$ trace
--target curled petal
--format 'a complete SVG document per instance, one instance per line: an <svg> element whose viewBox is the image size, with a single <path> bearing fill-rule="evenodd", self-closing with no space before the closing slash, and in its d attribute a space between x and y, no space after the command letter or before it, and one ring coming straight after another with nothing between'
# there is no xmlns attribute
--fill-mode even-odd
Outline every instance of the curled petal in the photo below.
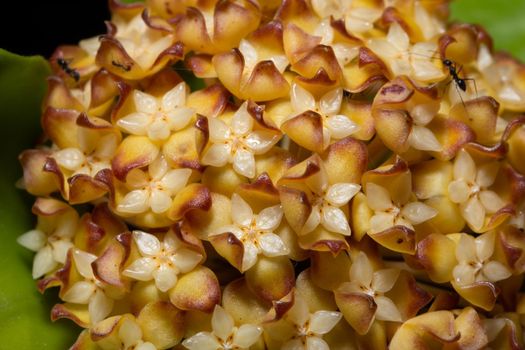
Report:
<svg viewBox="0 0 525 350"><path fill-rule="evenodd" d="M376 319L378 320L398 322L402 322L402 318L400 313L396 306L391 299L384 296L378 296L373 299L377 303Z"/></svg>
<svg viewBox="0 0 525 350"><path fill-rule="evenodd" d="M135 190L126 194L117 206L117 209L119 212L131 214L137 214L145 212L149 206L149 195L147 191L141 190Z"/></svg>
<svg viewBox="0 0 525 350"><path fill-rule="evenodd" d="M271 257L276 256L286 255L289 253L289 249L278 235L271 233L264 233L259 238L259 242L261 249L265 256Z"/></svg>
<svg viewBox="0 0 525 350"><path fill-rule="evenodd" d="M311 314L310 321L309 330L315 334L323 335L331 331L341 319L343 315L339 312L331 311L316 311L312 316Z"/></svg>
<svg viewBox="0 0 525 350"><path fill-rule="evenodd" d="M385 211L393 206L388 190L381 186L377 185L374 183L366 183L366 194L369 207L375 211Z"/></svg>
<svg viewBox="0 0 525 350"><path fill-rule="evenodd" d="M474 182L476 177L476 166L472 158L469 153L464 150L460 150L457 155L454 164L453 171L454 175L454 179L461 179L467 182Z"/></svg>
<svg viewBox="0 0 525 350"><path fill-rule="evenodd" d="M122 274L128 277L138 280L143 281L147 281L153 279L153 272L156 267L156 264L154 260L150 258L141 258L136 260L123 271Z"/></svg>
<svg viewBox="0 0 525 350"><path fill-rule="evenodd" d="M358 125L348 117L344 115L334 115L326 118L326 126L330 131L330 136L336 139L341 139L353 134L359 130L359 125Z"/></svg>
<svg viewBox="0 0 525 350"><path fill-rule="evenodd" d="M234 321L231 315L226 311L219 305L216 305L212 317L212 325L213 333L222 340L226 340L232 334L234 326Z"/></svg>
<svg viewBox="0 0 525 350"><path fill-rule="evenodd" d="M250 324L242 324L235 333L233 339L233 344L238 347L243 348L248 348L252 345L258 340L261 335L263 330L262 327Z"/></svg>
<svg viewBox="0 0 525 350"><path fill-rule="evenodd" d="M256 221L256 228L262 230L267 230L269 231L274 230L280 225L283 214L283 211L281 205L277 205L267 208L263 209L257 216Z"/></svg>
<svg viewBox="0 0 525 350"><path fill-rule="evenodd" d="M484 275L485 275L489 282L495 282L509 278L512 274L510 270L506 266L501 263L497 261L491 261L484 265L482 271Z"/></svg>
<svg viewBox="0 0 525 350"><path fill-rule="evenodd" d="M401 213L411 224L417 225L425 221L429 220L438 214L437 210L427 205L420 202L412 202L407 204L402 208Z"/></svg>
<svg viewBox="0 0 525 350"><path fill-rule="evenodd" d="M321 222L323 226L329 231L339 233L348 236L351 234L350 227L347 219L344 213L341 209L331 206L324 206L323 211Z"/></svg>
<svg viewBox="0 0 525 350"><path fill-rule="evenodd" d="M142 231L134 230L133 233L133 237L141 254L145 256L154 256L160 254L161 244L157 237L151 234Z"/></svg>

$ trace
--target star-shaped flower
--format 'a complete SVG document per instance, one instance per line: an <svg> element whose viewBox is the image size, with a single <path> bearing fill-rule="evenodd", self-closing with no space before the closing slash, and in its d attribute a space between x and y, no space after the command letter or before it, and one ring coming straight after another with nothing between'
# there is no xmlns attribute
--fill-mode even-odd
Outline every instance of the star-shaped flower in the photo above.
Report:
<svg viewBox="0 0 525 350"><path fill-rule="evenodd" d="M342 318L342 313L334 311L319 310L311 313L307 303L301 295L295 293L293 307L285 314L284 319L274 324L270 324L267 330L269 337L283 342L281 349L290 350L328 350L329 346L323 338L323 336L331 331Z"/></svg>
<svg viewBox="0 0 525 350"><path fill-rule="evenodd" d="M171 169L163 156L159 156L154 162L149 165L147 172L139 169L135 169L130 172L126 179L126 185L130 190L117 204L117 212L125 214L139 214L145 212L150 209L155 213L162 213L167 211L171 205L174 197L181 189L185 187L192 172L191 169L184 168L178 169Z"/></svg>
<svg viewBox="0 0 525 350"><path fill-rule="evenodd" d="M202 164L220 167L232 162L234 170L239 174L251 178L255 177L256 172L254 155L258 155L263 154L270 150L279 140L280 136L273 130L258 129L254 130L254 119L247 110L248 102L244 102L235 113L229 123L219 118L208 118L210 146L204 153L201 159Z"/></svg>
<svg viewBox="0 0 525 350"><path fill-rule="evenodd" d="M117 125L124 131L130 134L137 135L147 135L152 141L165 141L170 136L172 132L180 130L187 126L195 112L192 108L185 107L186 103L186 92L187 88L186 83L182 82L164 94L160 99L138 90L133 90L133 100L135 105L136 111L118 120Z"/></svg>
<svg viewBox="0 0 525 350"><path fill-rule="evenodd" d="M65 302L77 304L88 304L88 309L91 323L94 324L104 319L109 315L113 308L114 301L105 294L103 283L95 277L92 267L92 263L98 258L94 255L77 249L74 249L72 254L77 271L83 278L83 280L77 281L69 288L65 292L62 297Z"/></svg>
<svg viewBox="0 0 525 350"><path fill-rule="evenodd" d="M366 194L368 206L375 212L370 221L370 233L378 233L394 226L400 225L408 228L414 230L413 225L417 225L432 218L438 214L437 210L421 202L417 201L408 202L408 196L406 202L400 203L394 203L387 189L374 183L370 182L366 184Z"/></svg>
<svg viewBox="0 0 525 350"><path fill-rule="evenodd" d="M135 260L123 271L123 275L142 281L146 281L154 279L157 287L160 291L165 292L174 287L177 282L179 274L187 273L195 268L202 259L202 255L184 246L181 240L170 230L165 236L162 242L154 235L141 231L135 230L133 233L133 238L142 257Z"/></svg>
<svg viewBox="0 0 525 350"><path fill-rule="evenodd" d="M483 281L494 282L506 279L511 276L511 271L504 265L500 262L491 259L494 251L495 236L494 232L487 232L475 238L467 234L462 233L456 248L456 256L458 263L453 270L453 275L456 282L460 285L469 285L475 282Z"/></svg>
<svg viewBox="0 0 525 350"><path fill-rule="evenodd" d="M312 111L318 113L322 118L323 143L327 146L330 144L330 140L335 139L342 139L358 131L359 127L351 118L343 114L339 114L343 100L343 89L337 88L328 92L317 101L312 94L299 85L294 83L291 89L290 97L293 110L292 118L307 111Z"/></svg>
<svg viewBox="0 0 525 350"><path fill-rule="evenodd" d="M122 344L122 350L158 350L153 343L149 342L145 342L142 340L143 336L143 333L138 323L134 320L130 318L126 318L123 322L120 327L118 333L118 337Z"/></svg>
<svg viewBox="0 0 525 350"><path fill-rule="evenodd" d="M262 254L269 257L286 255L289 253L289 249L278 235L273 232L279 227L283 215L283 211L280 205L269 207L262 210L258 214L254 214L250 206L238 195L234 193L231 200L233 225L229 225L218 229L212 235L218 235L227 232L232 233L243 244L244 252L242 262L242 272L250 269L257 261L258 254Z"/></svg>
<svg viewBox="0 0 525 350"><path fill-rule="evenodd" d="M506 204L496 192L488 189L494 182L499 171L500 165L497 161L488 162L478 167L468 152L464 150L460 150L456 156L454 163L453 174L454 180L449 184L448 189L449 197L452 202L459 204L462 215L470 226L475 230L481 230L484 224L486 213L491 214L496 212Z"/></svg>
<svg viewBox="0 0 525 350"><path fill-rule="evenodd" d="M219 305L216 305L212 317L212 332L200 332L183 341L182 345L191 350L215 350L222 349L226 350L235 349L241 350L250 348L259 338L262 333L262 327L251 324L243 324L237 328L231 315Z"/></svg>
<svg viewBox="0 0 525 350"><path fill-rule="evenodd" d="M367 46L387 63L394 76L406 75L416 80L424 82L437 81L444 79L446 77L443 71L434 64L432 54L437 51L437 45L429 42L421 42L411 46L409 36L396 21L390 25L389 31L385 39L381 38L375 38L368 41Z"/></svg>

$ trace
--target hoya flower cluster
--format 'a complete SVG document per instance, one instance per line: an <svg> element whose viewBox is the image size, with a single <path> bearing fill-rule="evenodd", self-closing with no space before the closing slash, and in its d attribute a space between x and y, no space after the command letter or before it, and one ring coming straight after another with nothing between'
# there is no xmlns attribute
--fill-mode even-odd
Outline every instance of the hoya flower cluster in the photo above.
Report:
<svg viewBox="0 0 525 350"><path fill-rule="evenodd" d="M53 70L41 118L44 135L42 143L20 155L25 190L37 197L32 212L39 218L35 228L19 237L20 244L36 252L32 272L40 291L56 287L62 302L52 308L51 319L67 318L84 329L71 349L196 349L310 349L517 349L525 347L525 294L521 293L525 266L525 66L506 54L494 53L490 36L478 25L448 24L448 0L208 0L152 0L128 5L113 0L106 34L57 49L50 60Z"/></svg>

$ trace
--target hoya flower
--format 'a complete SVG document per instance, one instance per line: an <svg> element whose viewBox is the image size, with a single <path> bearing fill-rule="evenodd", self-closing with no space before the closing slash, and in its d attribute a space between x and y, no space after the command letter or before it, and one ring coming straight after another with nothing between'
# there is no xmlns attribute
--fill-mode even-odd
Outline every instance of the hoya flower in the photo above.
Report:
<svg viewBox="0 0 525 350"><path fill-rule="evenodd" d="M161 154L154 162L150 164L147 171L136 169L132 170L128 175L126 179L126 186L130 191L125 194L122 199L117 202L117 211L122 214L138 214L143 213L151 209L155 213L164 213L169 209L176 194L185 187L192 172L191 169L170 169L166 159Z"/></svg>
<svg viewBox="0 0 525 350"><path fill-rule="evenodd" d="M66 260L68 250L73 246L72 239L76 232L78 220L78 215L72 208L61 202L51 199L40 198L36 202L32 210L39 213L39 222L36 228L25 233L16 239L18 243L28 249L36 252L33 262L32 273L33 278L37 279L54 270L60 265L64 264Z"/></svg>
<svg viewBox="0 0 525 350"><path fill-rule="evenodd" d="M370 221L370 229L369 233L373 234L381 232L398 225L403 226L414 231L414 226L426 221L437 215L437 210L419 201L413 201L409 202L408 196L404 196L407 200L401 203L395 203L392 199L389 191L385 188L374 183L370 182L366 184L366 195L368 206L375 212Z"/></svg>
<svg viewBox="0 0 525 350"><path fill-rule="evenodd" d="M72 255L77 271L83 279L76 282L69 287L61 297L65 302L77 304L88 304L88 308L91 324L99 322L108 316L112 310L114 301L106 295L103 284L95 276L93 271L92 264L97 258L95 255L77 249L73 249Z"/></svg>
<svg viewBox="0 0 525 350"><path fill-rule="evenodd" d="M306 300L300 294L295 293L293 305L290 310L286 313L283 319L273 324L269 324L267 331L270 338L280 341L284 344L279 349L292 350L329 350L329 345L322 337L331 331L341 319L343 315L339 312L333 311L319 310L312 313L309 308Z"/></svg>
<svg viewBox="0 0 525 350"><path fill-rule="evenodd" d="M118 338L122 345L121 349L126 350L157 350L156 346L150 342L144 342L142 338L143 338L143 333L140 326L134 319L130 318L126 318L122 323L118 331Z"/></svg>
<svg viewBox="0 0 525 350"><path fill-rule="evenodd" d="M394 76L406 75L419 81L425 82L440 81L446 77L443 71L434 64L433 60L437 61L432 57L433 53L437 51L437 47L435 43L423 42L417 43L411 46L409 36L397 22L393 22L390 27L387 35L385 39L374 38L368 41L367 46L386 62Z"/></svg>
<svg viewBox="0 0 525 350"><path fill-rule="evenodd" d="M336 40L336 34L332 25L332 21L328 18L324 18L314 30L314 35L321 38L320 44L323 45L331 46L333 50L338 62L341 67L343 67L349 63L358 55L359 51L359 44L361 43L356 40L349 40L346 42Z"/></svg>
<svg viewBox="0 0 525 350"><path fill-rule="evenodd" d="M187 339L182 342L183 346L191 350L215 350L222 349L226 350L235 349L247 349L258 341L262 333L262 327L252 324L244 324L239 327L235 326L234 320L230 314L219 305L216 305L212 316L212 332L200 332Z"/></svg>
<svg viewBox="0 0 525 350"><path fill-rule="evenodd" d="M283 130L288 133L289 137L307 149L319 150L321 151L329 145L332 140L342 139L358 131L359 127L349 116L339 114L343 100L343 91L340 87L330 91L324 95L317 102L312 94L297 84L292 84L290 95L291 102L293 110L293 115L286 121L282 125ZM304 129L308 122L315 129L310 131L310 128ZM316 123L314 119L320 118L321 123ZM320 140L313 136L320 136ZM313 141L316 145L310 145Z"/></svg>
<svg viewBox="0 0 525 350"><path fill-rule="evenodd" d="M458 152L454 162L453 173L454 180L448 186L449 199L455 203L459 204L462 215L472 229L478 231L482 229L485 221L486 214L493 214L506 205L505 203L496 192L488 189L495 181L501 165L496 161L489 162L477 167L475 162L468 152L463 149Z"/></svg>
<svg viewBox="0 0 525 350"><path fill-rule="evenodd" d="M309 186L313 192L315 197L312 202L312 208L309 216L300 233L302 235L312 232L321 224L328 231L342 234L348 236L352 233L345 215L341 207L348 205L349 201L360 191L361 186L353 183L338 183L330 185L326 176L323 176L323 182L317 186Z"/></svg>
<svg viewBox="0 0 525 350"><path fill-rule="evenodd" d="M259 253L269 257L281 256L289 254L289 249L284 243L281 237L273 232L279 227L283 215L283 211L280 205L269 207L262 210L258 214L254 214L250 206L238 195L234 193L231 200L231 215L233 220L233 224L219 228L210 235L213 244L217 244L220 234L231 233L242 243L243 249L242 263L239 269L245 271L251 268L257 262Z"/></svg>
<svg viewBox="0 0 525 350"><path fill-rule="evenodd" d="M165 292L174 287L178 280L178 275L186 273L194 269L202 259L202 255L184 246L183 242L170 230L165 236L162 242L154 235L141 231L135 230L133 233L133 238L139 250L141 257L132 262L123 272L123 275L137 280L144 281L155 280L155 284L160 291Z"/></svg>
<svg viewBox="0 0 525 350"><path fill-rule="evenodd" d="M458 242L456 249L456 256L458 263L453 270L453 276L456 282L462 286L469 285L481 281L495 282L506 279L511 276L511 272L506 266L499 262L491 259L494 251L495 236L494 232L487 232L475 238L467 234L462 234Z"/></svg>
<svg viewBox="0 0 525 350"><path fill-rule="evenodd" d="M398 278L400 271L392 268L375 271L369 259L365 253L361 251L357 255L350 268L350 282L346 282L340 285L336 291L336 300L338 300L338 295L348 294L367 295L376 305L375 314L368 318L372 324L373 319L386 321L401 322L402 318L400 311L391 299L384 295L392 289Z"/></svg>
<svg viewBox="0 0 525 350"><path fill-rule="evenodd" d="M229 123L219 118L208 118L209 138L210 145L202 156L201 162L206 165L210 165L216 167L221 167L227 164L233 164L233 168L239 174L252 179L256 174L255 155L263 154L270 150L278 141L280 136L276 131L268 129L254 129L254 120L248 110L248 102L244 102L234 114Z"/></svg>
<svg viewBox="0 0 525 350"><path fill-rule="evenodd" d="M117 120L117 125L124 131L130 134L143 136L147 136L153 141L164 141L174 132L186 128L195 112L192 108L185 107L186 103L186 92L187 88L185 83L181 82L173 88L167 92L160 98L156 98L146 93L136 90L133 91L133 99L136 110L137 111Z"/></svg>

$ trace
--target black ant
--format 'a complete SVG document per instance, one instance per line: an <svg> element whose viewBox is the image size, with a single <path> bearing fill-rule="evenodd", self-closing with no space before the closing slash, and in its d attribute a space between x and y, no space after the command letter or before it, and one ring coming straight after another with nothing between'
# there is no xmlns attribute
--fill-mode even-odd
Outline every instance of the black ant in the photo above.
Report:
<svg viewBox="0 0 525 350"><path fill-rule="evenodd" d="M129 72L131 69L131 65L127 65L117 62L119 61L112 60L112 65L121 69L127 72Z"/></svg>
<svg viewBox="0 0 525 350"><path fill-rule="evenodd" d="M67 74L73 78L77 83L80 79L80 75L77 70L70 67L68 63L72 60L67 60L63 58L57 58L57 63L62 70Z"/></svg>

